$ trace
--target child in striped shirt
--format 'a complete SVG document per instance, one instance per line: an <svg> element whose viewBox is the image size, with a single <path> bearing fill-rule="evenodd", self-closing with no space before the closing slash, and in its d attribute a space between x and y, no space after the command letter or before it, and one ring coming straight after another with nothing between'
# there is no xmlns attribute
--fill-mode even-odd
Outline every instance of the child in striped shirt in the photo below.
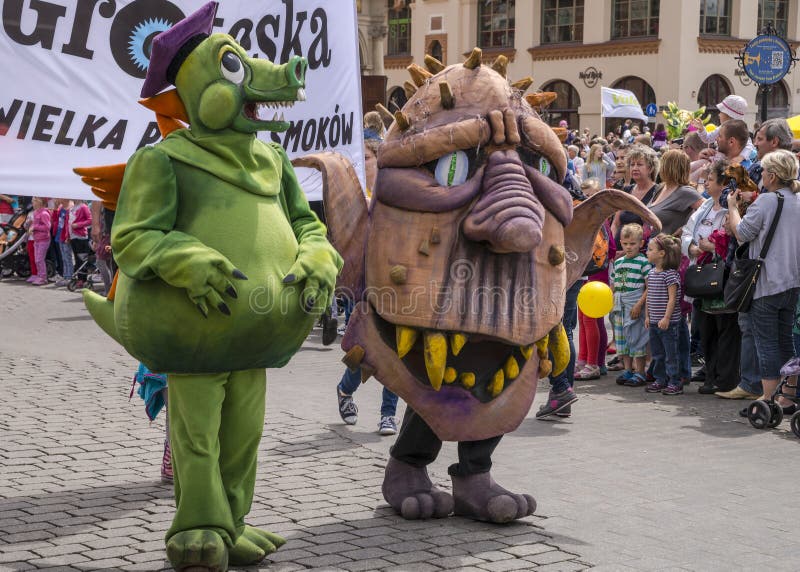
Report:
<svg viewBox="0 0 800 572"><path fill-rule="evenodd" d="M661 393L665 395L679 395L683 393L682 384L679 371L679 355L678 344L680 328L684 319L680 306L681 294L679 269L681 258L681 250L680 241L675 237L662 233L648 241L647 258L654 267L647 277L646 300L647 309L646 324L649 331L650 344L655 381L646 386L646 391L650 393Z"/></svg>
<svg viewBox="0 0 800 572"><path fill-rule="evenodd" d="M617 378L617 384L633 387L640 387L646 385L645 376L645 363L649 338L644 321L643 309L645 302L645 280L652 267L648 260L640 251L643 245L643 227L638 224L626 224L620 232L620 246L624 254L614 262L612 281L614 293L614 305L611 315L617 354L621 359L625 369Z"/></svg>

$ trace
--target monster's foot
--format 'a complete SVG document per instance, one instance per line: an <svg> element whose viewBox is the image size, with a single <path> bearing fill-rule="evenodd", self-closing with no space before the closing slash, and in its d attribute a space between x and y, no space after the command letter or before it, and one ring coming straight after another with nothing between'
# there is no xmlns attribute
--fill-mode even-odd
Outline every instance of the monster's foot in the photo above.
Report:
<svg viewBox="0 0 800 572"><path fill-rule="evenodd" d="M228 551L224 541L220 535L210 530L199 529L180 532L172 536L166 544L167 557L175 570L179 572L225 572L228 568Z"/></svg>
<svg viewBox="0 0 800 572"><path fill-rule="evenodd" d="M504 523L533 514L536 508L536 501L532 496L525 494L515 494L505 489L493 481L490 472L466 476L452 476L453 494L455 505L455 514L493 523Z"/></svg>
<svg viewBox="0 0 800 572"><path fill-rule="evenodd" d="M246 566L256 564L262 560L268 555L273 553L286 542L283 538L270 532L246 525L244 531L239 537L234 545L229 552L229 560L232 565L239 566Z"/></svg>
<svg viewBox="0 0 800 572"><path fill-rule="evenodd" d="M409 520L447 517L453 510L453 497L449 494L436 488L429 479L425 468L418 468L391 457L386 467L382 490L384 498L396 512L404 518Z"/></svg>

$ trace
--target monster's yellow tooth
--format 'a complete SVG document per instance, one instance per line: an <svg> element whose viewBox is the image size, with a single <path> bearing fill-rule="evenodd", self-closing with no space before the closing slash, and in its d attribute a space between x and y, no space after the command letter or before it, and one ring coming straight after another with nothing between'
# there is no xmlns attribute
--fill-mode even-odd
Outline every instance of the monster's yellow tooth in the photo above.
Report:
<svg viewBox="0 0 800 572"><path fill-rule="evenodd" d="M450 342L451 351L454 356L457 356L466 343L467 341L467 336L463 334L459 333L455 333L451 335Z"/></svg>
<svg viewBox="0 0 800 572"><path fill-rule="evenodd" d="M451 367L446 367L444 375L444 383L450 384L455 381L457 377L457 373L455 369Z"/></svg>
<svg viewBox="0 0 800 572"><path fill-rule="evenodd" d="M402 359L412 348L418 337L419 333L417 330L404 326L396 326L396 340L398 357Z"/></svg>
<svg viewBox="0 0 800 572"><path fill-rule="evenodd" d="M550 340L549 343L550 351L553 356L553 363L552 376L555 377L560 375L567 367L570 357L570 352L568 338L562 323L560 323L552 329L549 335Z"/></svg>
<svg viewBox="0 0 800 572"><path fill-rule="evenodd" d="M447 352L447 341L443 333L436 332L426 332L424 335L424 356L425 364L430 383L435 390L440 390L444 376L446 366Z"/></svg>
<svg viewBox="0 0 800 572"><path fill-rule="evenodd" d="M522 346L521 345L520 350L523 356L526 360L530 359L533 353L533 345L529 345L527 346Z"/></svg>
<svg viewBox="0 0 800 572"><path fill-rule="evenodd" d="M535 343L540 360L547 358L549 339L549 335L545 335L545 336Z"/></svg>
<svg viewBox="0 0 800 572"><path fill-rule="evenodd" d="M470 372L466 372L459 375L458 380L464 387L468 389L472 388L475 384L475 374Z"/></svg>
<svg viewBox="0 0 800 572"><path fill-rule="evenodd" d="M514 379L519 376L520 371L519 366L516 360L513 356L509 356L504 365L503 370L506 378L510 380Z"/></svg>
<svg viewBox="0 0 800 572"><path fill-rule="evenodd" d="M504 374L503 370L498 370L493 376L488 386L488 389L492 396L493 397L497 397L504 388Z"/></svg>

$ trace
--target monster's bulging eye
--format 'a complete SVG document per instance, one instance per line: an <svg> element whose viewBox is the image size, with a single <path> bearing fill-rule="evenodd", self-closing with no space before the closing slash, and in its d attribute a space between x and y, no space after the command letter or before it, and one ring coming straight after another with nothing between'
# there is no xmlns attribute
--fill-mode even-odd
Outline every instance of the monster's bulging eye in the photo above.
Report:
<svg viewBox="0 0 800 572"><path fill-rule="evenodd" d="M228 80L238 85L243 82L245 75L244 65L239 57L234 52L228 51L222 56L220 64L220 70L223 76Z"/></svg>
<svg viewBox="0 0 800 572"><path fill-rule="evenodd" d="M470 166L468 155L463 151L459 150L440 157L436 163L434 171L434 175L438 183L443 186L454 186L463 184L468 178Z"/></svg>
<svg viewBox="0 0 800 572"><path fill-rule="evenodd" d="M539 165L538 170L544 175L549 177L551 169L551 165L547 159L542 156L539 160Z"/></svg>

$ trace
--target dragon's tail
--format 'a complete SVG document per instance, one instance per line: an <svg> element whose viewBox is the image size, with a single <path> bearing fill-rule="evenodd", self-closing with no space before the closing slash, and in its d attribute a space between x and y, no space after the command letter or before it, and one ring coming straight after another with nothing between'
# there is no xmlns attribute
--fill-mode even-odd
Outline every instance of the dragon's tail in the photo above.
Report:
<svg viewBox="0 0 800 572"><path fill-rule="evenodd" d="M84 302L92 317L95 321L108 335L121 344L120 338L115 324L114 313L114 302L88 289L84 289L83 294Z"/></svg>

